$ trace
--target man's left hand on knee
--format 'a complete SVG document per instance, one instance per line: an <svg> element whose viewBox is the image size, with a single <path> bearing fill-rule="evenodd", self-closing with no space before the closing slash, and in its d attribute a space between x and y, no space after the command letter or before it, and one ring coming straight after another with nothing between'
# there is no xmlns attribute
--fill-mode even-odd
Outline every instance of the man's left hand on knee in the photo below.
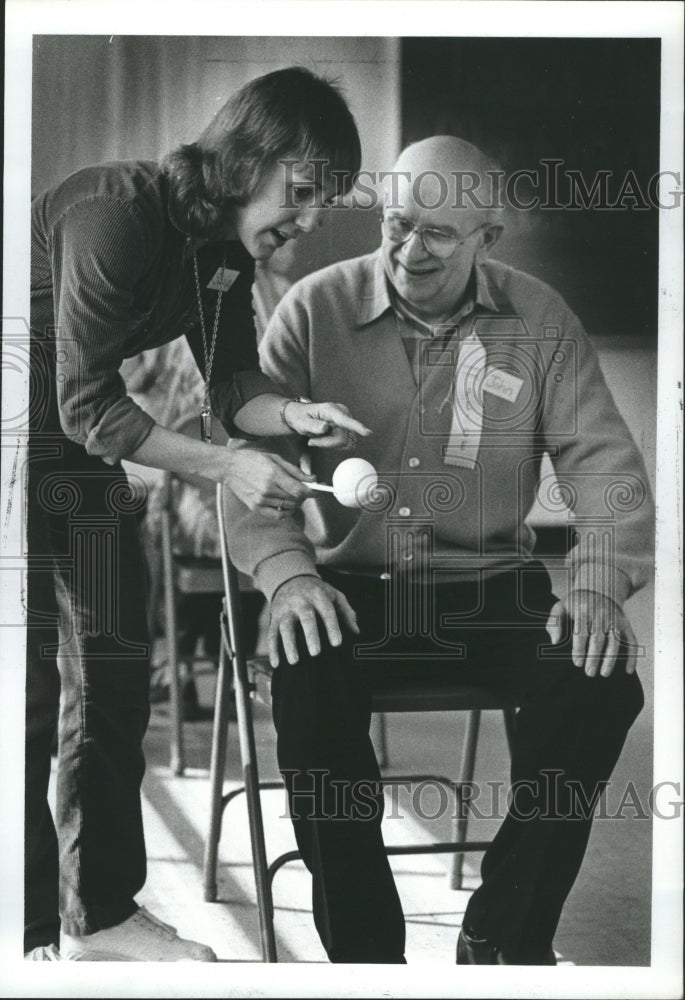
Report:
<svg viewBox="0 0 685 1000"><path fill-rule="evenodd" d="M598 592L587 590L572 591L564 600L559 601L552 607L546 627L552 642L556 645L569 635L569 625L572 633L572 659L575 666L583 669L588 676L610 677L619 658L625 658L625 670L629 675L636 670L637 641L629 621L622 608L605 595Z"/></svg>
<svg viewBox="0 0 685 1000"><path fill-rule="evenodd" d="M279 587L272 598L270 623L268 633L268 646L270 662L275 669L279 664L279 638L289 665L297 664L299 658L297 644L300 629L310 656L317 656L321 653L322 647L317 621L323 625L325 637L331 646L340 646L343 638L341 626L346 626L355 634L359 633L356 614L343 594L317 576L303 575L288 580Z"/></svg>

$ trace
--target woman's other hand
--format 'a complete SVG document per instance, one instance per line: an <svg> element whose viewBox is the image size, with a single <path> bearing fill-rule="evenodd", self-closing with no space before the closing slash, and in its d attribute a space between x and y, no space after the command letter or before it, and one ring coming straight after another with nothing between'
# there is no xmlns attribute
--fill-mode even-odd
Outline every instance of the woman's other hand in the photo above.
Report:
<svg viewBox="0 0 685 1000"><path fill-rule="evenodd" d="M223 469L219 477L250 510L258 509L260 514L277 519L290 513L308 497L317 496L316 492L308 488L307 483L313 481L314 477L277 455L245 448L224 450L228 466Z"/></svg>
<svg viewBox="0 0 685 1000"><path fill-rule="evenodd" d="M260 451L249 447L224 447L197 440L154 424L149 434L134 452L127 456L128 460L155 468L169 470L183 478L199 475L217 483L226 484L249 509L257 508L265 515L278 518L291 511L305 499L318 494L307 486L315 477L277 455Z"/></svg>

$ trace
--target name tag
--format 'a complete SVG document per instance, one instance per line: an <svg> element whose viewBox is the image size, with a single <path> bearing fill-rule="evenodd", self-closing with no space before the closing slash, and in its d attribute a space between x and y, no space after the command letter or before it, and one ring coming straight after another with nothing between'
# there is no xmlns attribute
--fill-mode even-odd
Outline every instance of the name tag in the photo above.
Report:
<svg viewBox="0 0 685 1000"><path fill-rule="evenodd" d="M238 277L241 272L225 268L219 267L206 288L219 291L227 292Z"/></svg>
<svg viewBox="0 0 685 1000"><path fill-rule="evenodd" d="M480 445L483 421L482 395L477 392L478 381L482 378L486 362L486 350L477 337L471 336L461 344L456 366L452 399L452 420L448 444L443 449L443 462L448 465L472 469L476 468Z"/></svg>
<svg viewBox="0 0 685 1000"><path fill-rule="evenodd" d="M502 370L492 368L487 373L483 381L482 390L514 403L517 398L523 383L522 379Z"/></svg>

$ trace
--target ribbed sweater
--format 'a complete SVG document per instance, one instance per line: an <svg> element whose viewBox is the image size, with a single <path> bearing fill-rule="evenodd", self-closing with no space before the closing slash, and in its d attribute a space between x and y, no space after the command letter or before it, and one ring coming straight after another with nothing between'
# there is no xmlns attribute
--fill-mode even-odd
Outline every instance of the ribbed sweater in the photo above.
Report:
<svg viewBox="0 0 685 1000"><path fill-rule="evenodd" d="M277 307L260 346L262 368L277 384L317 400L331 399L344 403L374 434L359 441L356 453L379 471L382 488L377 502L359 510L341 506L330 493L306 502L306 523L301 511L275 522L247 509L231 494L228 499L231 553L239 569L251 575L269 598L284 581L301 574L316 574L318 564L358 572L401 574L412 580L469 579L526 565L532 555L536 536L526 520L539 488L539 501L552 512L570 511L566 587L598 590L620 603L647 581L652 569L654 509L643 461L605 383L595 351L580 322L559 295L543 282L499 262L488 261L473 274L474 294L460 312L451 338L425 339L418 368L418 385L404 346L407 318L393 309L379 252L325 268L294 285ZM341 455L310 448L313 470L320 482L329 483ZM295 458L297 438L264 440L260 447ZM540 482L541 458L549 454L557 477Z"/></svg>

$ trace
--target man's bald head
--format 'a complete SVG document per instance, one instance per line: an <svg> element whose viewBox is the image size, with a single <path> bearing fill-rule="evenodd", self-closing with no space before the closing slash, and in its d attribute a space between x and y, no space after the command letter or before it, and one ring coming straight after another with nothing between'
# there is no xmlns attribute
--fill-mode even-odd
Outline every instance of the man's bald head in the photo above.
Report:
<svg viewBox="0 0 685 1000"><path fill-rule="evenodd" d="M501 223L502 210L498 206L496 183L499 173L494 163L479 148L464 140L450 135L438 135L421 140L406 147L400 155L392 171L385 181L385 205L396 202L399 208L404 198L409 197L422 208L437 209L454 209L468 225L475 220L481 222Z"/></svg>
<svg viewBox="0 0 685 1000"><path fill-rule="evenodd" d="M452 172L473 171L480 175L495 169L494 165L484 153L475 146L460 138L446 135L438 135L421 140L408 146L400 155L395 166L395 170L409 171L415 174L428 170L436 171L448 177Z"/></svg>

